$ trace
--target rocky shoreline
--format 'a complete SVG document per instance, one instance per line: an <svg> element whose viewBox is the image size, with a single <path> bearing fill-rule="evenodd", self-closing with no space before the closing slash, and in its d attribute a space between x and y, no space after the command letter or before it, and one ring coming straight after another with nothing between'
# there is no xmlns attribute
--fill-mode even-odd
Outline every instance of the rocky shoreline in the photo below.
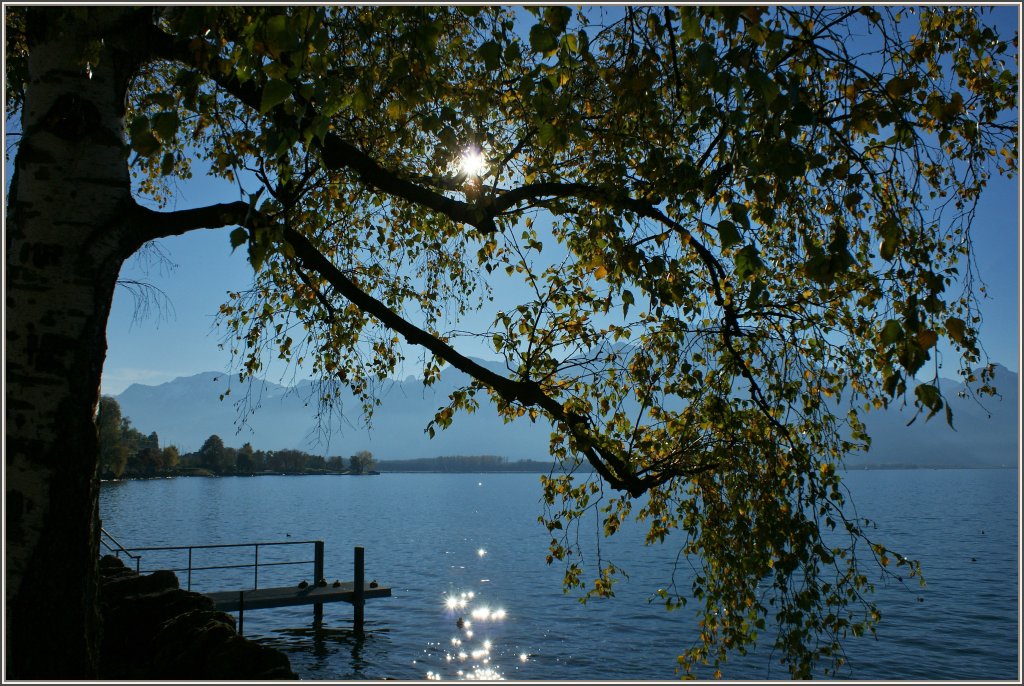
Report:
<svg viewBox="0 0 1024 686"><path fill-rule="evenodd" d="M100 679L105 680L264 680L297 679L284 652L247 640L237 633L234 616L215 610L211 599L201 594L181 589L176 574L164 570L141 576L130 569L117 557L105 556L99 562L101 581L101 611L103 618L103 636L100 659Z"/></svg>

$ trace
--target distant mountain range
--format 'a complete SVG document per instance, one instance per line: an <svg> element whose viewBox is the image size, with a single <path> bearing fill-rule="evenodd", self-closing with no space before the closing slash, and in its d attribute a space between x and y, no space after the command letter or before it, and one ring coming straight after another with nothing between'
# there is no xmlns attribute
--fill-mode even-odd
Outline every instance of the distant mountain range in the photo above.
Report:
<svg viewBox="0 0 1024 686"><path fill-rule="evenodd" d="M926 422L923 412L911 426L906 425L914 416L914 409L910 402L914 392L908 390L908 406L904 408L891 407L887 410L868 413L864 421L873 442L869 453L859 453L848 460L847 467L854 468L860 466L1011 467L1020 465L1020 448L1018 440L1020 421L1018 375L997 363L993 383L999 395L993 397L983 396L978 400L965 392L965 383L940 378L940 386L953 414L953 430L946 422L944 412L940 412Z"/></svg>
<svg viewBox="0 0 1024 686"><path fill-rule="evenodd" d="M414 377L387 383L380 390L381 404L375 411L370 428L359 420L359 403L350 397L344 400L345 420L335 419L328 436L319 430L315 414L317 403L316 385L306 380L292 387L260 381L247 388L231 375L211 371L153 386L134 384L116 397L124 414L142 432L157 431L162 444L176 444L182 452L196 451L210 435L217 434L229 445L238 447L247 442L262 450L293 448L324 455L349 455L369 449L378 460L426 458L442 455L498 455L512 459L546 459L550 428L548 422L521 420L506 425L481 398L481 408L474 414L458 413L451 427L430 439L423 431L437 409L447 403L448 393L468 382L465 374L448 367L435 385L426 388ZM997 364L995 382L1000 395L983 399L983 407L970 397L961 397L964 386L956 381L942 381L943 392L952 405L955 431L950 429L941 413L925 423L923 416L908 427L913 407L870 412L865 420L873 441L871 451L850 456L847 467L982 467L1013 466L1019 463L1018 429L1019 419L1018 375ZM254 410L241 425L239 399L247 393ZM476 360L497 372L504 368L498 363ZM231 385L232 391L223 401L219 398Z"/></svg>
<svg viewBox="0 0 1024 686"><path fill-rule="evenodd" d="M315 384L305 380L292 387L266 382L255 382L249 387L239 382L236 374L205 372L153 386L134 384L115 397L135 427L145 432L157 431L162 444L173 443L183 452L197 450L210 435L218 434L227 445L237 447L248 441L256 448L271 450L293 448L316 454L345 456L369 449L377 460L435 457L441 455L498 455L512 459L546 459L551 427L545 422L530 423L527 419L507 425L490 410L487 398L481 398L481 409L473 414L457 413L451 427L431 439L423 432L437 409L448 404L448 394L469 382L466 375L448 366L434 385L426 388L418 378L385 382L379 390L381 405L375 409L370 428L360 419L361 404L350 395L342 397L343 419L335 417L326 436L316 418L318 392ZM507 370L496 362L475 360L499 373ZM255 406L256 410L240 422L245 406ZM231 386L231 393L221 401L219 397Z"/></svg>

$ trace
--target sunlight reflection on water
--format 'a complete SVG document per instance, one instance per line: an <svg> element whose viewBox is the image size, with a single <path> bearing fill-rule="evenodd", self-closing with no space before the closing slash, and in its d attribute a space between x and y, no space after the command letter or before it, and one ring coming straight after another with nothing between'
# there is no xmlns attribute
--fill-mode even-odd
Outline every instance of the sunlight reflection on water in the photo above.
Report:
<svg viewBox="0 0 1024 686"><path fill-rule="evenodd" d="M505 657L492 637L496 628L509 615L504 607L493 608L478 597L476 591L453 591L444 597L442 613L445 621L454 623L458 633L445 642L431 643L431 647L436 649L426 651L431 659L426 662L438 661L425 674L426 680L441 680L445 678L472 680L504 680L505 677L496 661ZM518 659L521 663L529 660L524 652L516 656L509 654L509 659Z"/></svg>

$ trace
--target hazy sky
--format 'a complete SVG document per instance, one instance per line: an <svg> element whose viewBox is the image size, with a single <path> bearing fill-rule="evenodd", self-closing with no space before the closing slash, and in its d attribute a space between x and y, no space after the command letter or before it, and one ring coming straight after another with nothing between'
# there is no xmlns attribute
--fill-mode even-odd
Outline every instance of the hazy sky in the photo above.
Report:
<svg viewBox="0 0 1024 686"><path fill-rule="evenodd" d="M134 298L124 287L116 291L108 328L108 350L102 384L103 393L118 394L132 383L156 384L204 371L230 371L228 353L217 348L224 332L214 329L214 317L229 290L241 290L251 285L252 275L244 246L232 255L228 236L231 228L195 232L157 242L175 267L170 270L151 264L147 274L144 259L132 258L122 271L122 278L143 280L164 291L172 307L161 310L152 309L145 318L136 317ZM989 298L982 302L982 342L992 361L999 362L1014 371L1019 371L1020 217L1020 180L994 179L982 201L973 230L977 266L988 289ZM182 183L171 210L239 199L238 187L217 179L199 178ZM461 352L485 358L494 358L493 350L482 339L458 339ZM999 21L1008 36L1017 22L1015 9L1001 8L997 11L1010 21ZM942 374L953 378L957 364L950 362ZM510 298L510 290L502 288L502 297ZM406 351L411 360L418 353ZM490 314L480 323L486 327ZM278 382L273 373L267 378Z"/></svg>

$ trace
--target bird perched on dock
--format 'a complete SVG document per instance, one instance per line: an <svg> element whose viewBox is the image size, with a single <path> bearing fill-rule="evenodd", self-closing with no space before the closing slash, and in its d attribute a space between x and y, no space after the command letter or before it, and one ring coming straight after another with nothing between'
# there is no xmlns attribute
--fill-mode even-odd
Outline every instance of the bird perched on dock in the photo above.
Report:
<svg viewBox="0 0 1024 686"><path fill-rule="evenodd" d="M374 580L369 583L370 588L377 588L378 586L378 582L375 580Z"/></svg>
<svg viewBox="0 0 1024 686"><path fill-rule="evenodd" d="M336 588L341 586L341 584L340 580L336 580L333 584L333 588L334 586Z"/></svg>
<svg viewBox="0 0 1024 686"><path fill-rule="evenodd" d="M327 582L325 578L320 578L322 579L318 580L316 585L319 587L325 587L327 586Z"/></svg>
<svg viewBox="0 0 1024 686"><path fill-rule="evenodd" d="M299 588L303 589L307 588L309 584L306 580L302 580L298 585Z"/></svg>

